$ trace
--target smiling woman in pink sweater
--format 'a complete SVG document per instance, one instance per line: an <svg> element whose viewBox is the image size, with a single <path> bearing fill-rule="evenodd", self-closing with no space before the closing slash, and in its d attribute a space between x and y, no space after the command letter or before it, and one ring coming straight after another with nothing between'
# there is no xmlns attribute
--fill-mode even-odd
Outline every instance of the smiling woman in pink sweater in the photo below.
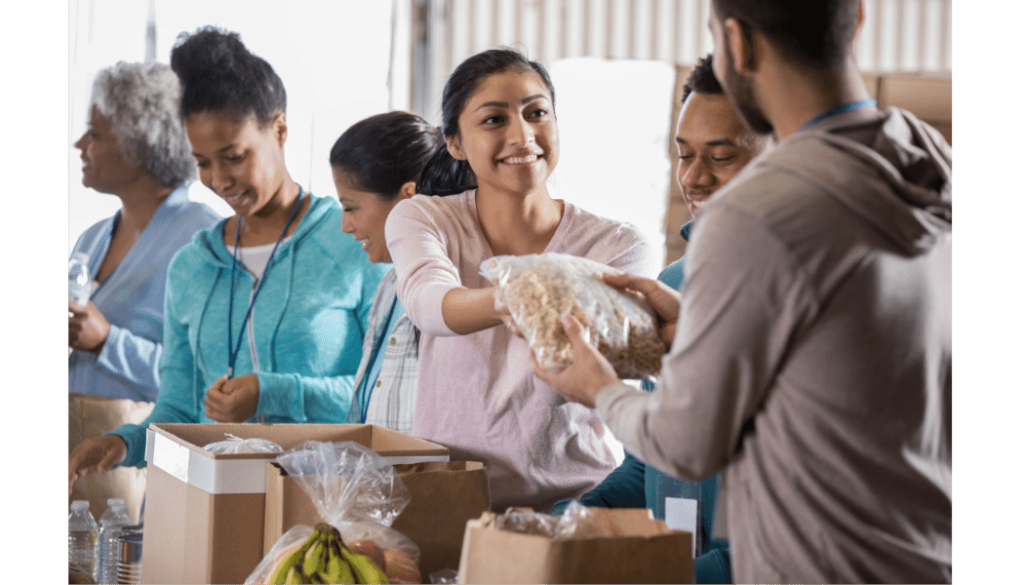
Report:
<svg viewBox="0 0 1024 585"><path fill-rule="evenodd" d="M594 411L564 401L532 373L528 344L502 325L502 314L496 307L496 289L478 273L481 262L495 256L556 252L581 256L634 274L653 275L656 268L649 245L636 227L597 216L548 195L546 181L558 162L559 146L552 83L542 66L507 48L478 53L461 64L447 81L442 99L443 129L447 145L440 149L419 180L421 194L398 204L388 218L385 234L398 277L398 296L421 333L418 391L413 434L449 446L453 460L485 461L489 475L493 509L500 511L514 504L546 511L561 498L574 497L592 488L614 468L614 457L604 441L605 427Z"/></svg>

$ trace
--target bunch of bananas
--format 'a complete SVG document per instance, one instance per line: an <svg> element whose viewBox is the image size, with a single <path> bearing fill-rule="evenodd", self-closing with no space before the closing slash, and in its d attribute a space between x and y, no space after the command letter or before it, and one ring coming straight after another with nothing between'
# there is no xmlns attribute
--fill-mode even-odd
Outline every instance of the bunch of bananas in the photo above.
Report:
<svg viewBox="0 0 1024 585"><path fill-rule="evenodd" d="M301 546L285 555L273 571L267 584L357 584L388 584L389 580L381 565L366 555L355 551L345 545L338 530L332 526L324 523L319 523L312 534Z"/></svg>

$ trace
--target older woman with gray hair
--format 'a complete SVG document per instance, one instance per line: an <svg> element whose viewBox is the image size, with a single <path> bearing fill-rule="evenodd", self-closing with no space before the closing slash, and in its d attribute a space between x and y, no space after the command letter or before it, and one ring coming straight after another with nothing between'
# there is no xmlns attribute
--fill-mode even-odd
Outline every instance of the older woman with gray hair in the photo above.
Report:
<svg viewBox="0 0 1024 585"><path fill-rule="evenodd" d="M69 302L69 392L154 402L158 393L162 347L165 279L170 259L200 230L214 224L221 217L205 204L188 200L187 188L196 168L180 113L181 89L177 75L164 63L120 63L99 72L93 84L87 130L75 144L81 153L84 186L119 197L122 207L116 214L93 225L80 236L71 254L86 253L95 289L86 307Z"/></svg>

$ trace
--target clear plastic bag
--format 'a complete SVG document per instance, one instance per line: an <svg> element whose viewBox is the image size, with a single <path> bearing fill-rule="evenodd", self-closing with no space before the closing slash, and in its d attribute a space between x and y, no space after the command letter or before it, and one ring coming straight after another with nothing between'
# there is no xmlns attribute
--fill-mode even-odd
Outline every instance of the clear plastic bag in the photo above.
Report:
<svg viewBox="0 0 1024 585"><path fill-rule="evenodd" d="M276 443L265 439L257 438L243 439L229 433L225 433L227 440L206 444L203 449L216 454L235 454L258 453L279 453L283 452L283 448Z"/></svg>
<svg viewBox="0 0 1024 585"><path fill-rule="evenodd" d="M324 442L308 441L279 455L275 460L289 475L298 478L304 490L310 497L321 519L338 530L345 545L354 550L364 541L373 541L379 549L383 572L389 573L387 564L411 563L415 569L419 561L419 549L413 541L389 527L411 500L407 490L391 464L375 452L355 442ZM246 584L266 583L283 560L307 541L317 528L300 524L290 529L281 537L247 579ZM391 583L402 582L401 578L389 578Z"/></svg>
<svg viewBox="0 0 1024 585"><path fill-rule="evenodd" d="M572 348L560 320L571 313L584 327L583 334L609 361L620 377L634 379L655 376L660 372L661 360L665 347L659 336L653 312L647 302L638 295L618 290L601 281L601 273L622 274L620 270L580 257L554 253L536 255L516 256L497 256L481 263L481 274L499 288L516 326L529 344L540 366L551 371L563 368L572 363Z"/></svg>
<svg viewBox="0 0 1024 585"><path fill-rule="evenodd" d="M588 531L588 536L599 536L603 535L596 518L585 506L574 500L567 507L564 513L558 517L526 510L511 509L495 518L495 527L502 530L527 534L543 536L556 540L568 540L573 538L585 527Z"/></svg>

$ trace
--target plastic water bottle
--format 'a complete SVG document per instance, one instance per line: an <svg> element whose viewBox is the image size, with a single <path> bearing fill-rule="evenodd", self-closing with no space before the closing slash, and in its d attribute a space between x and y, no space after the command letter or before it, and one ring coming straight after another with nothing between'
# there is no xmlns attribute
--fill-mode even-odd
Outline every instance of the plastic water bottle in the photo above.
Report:
<svg viewBox="0 0 1024 585"><path fill-rule="evenodd" d="M73 301L77 304L84 306L88 303L91 292L91 284L88 266L88 255L77 251L72 257L69 263L68 285L69 289L69 301Z"/></svg>
<svg viewBox="0 0 1024 585"><path fill-rule="evenodd" d="M69 269L68 284L69 300L79 305L84 306L88 303L91 292L91 284L88 266L88 256L81 252L76 252L69 262ZM73 353L73 349L69 346L68 351L69 357Z"/></svg>
<svg viewBox="0 0 1024 585"><path fill-rule="evenodd" d="M108 498L108 507L100 521L99 546L99 567L97 573L97 582L108 584L118 583L117 567L120 554L119 538L124 527L132 524L127 507L122 498Z"/></svg>
<svg viewBox="0 0 1024 585"><path fill-rule="evenodd" d="M85 500L77 500L71 503L71 513L69 517L68 548L69 562L76 564L95 578L97 574L97 553L98 527L89 509L89 502Z"/></svg>

